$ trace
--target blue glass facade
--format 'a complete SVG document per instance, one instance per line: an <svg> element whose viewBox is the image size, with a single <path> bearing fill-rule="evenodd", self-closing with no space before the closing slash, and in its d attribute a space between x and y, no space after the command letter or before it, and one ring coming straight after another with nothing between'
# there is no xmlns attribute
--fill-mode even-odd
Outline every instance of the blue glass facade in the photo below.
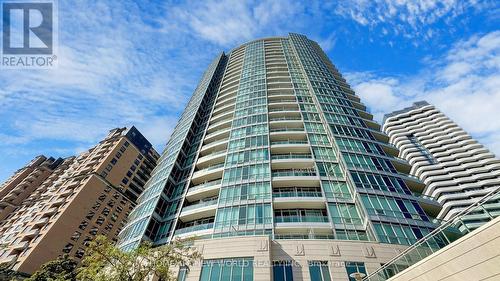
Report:
<svg viewBox="0 0 500 281"><path fill-rule="evenodd" d="M388 141L378 125L318 45L302 35L291 34L287 37L277 37L252 41L218 57L207 70L172 135L156 169L120 237L119 247L129 249L145 239L161 245L176 237L196 236L203 238L213 238L266 235L277 240L304 239L349 240L409 245L436 227L420 204L417 194L423 189L423 184L407 174L409 170L408 164L395 157L398 152ZM313 271L327 281L331 277L323 272L321 264ZM445 244L444 239L436 239L435 246L440 247Z"/></svg>

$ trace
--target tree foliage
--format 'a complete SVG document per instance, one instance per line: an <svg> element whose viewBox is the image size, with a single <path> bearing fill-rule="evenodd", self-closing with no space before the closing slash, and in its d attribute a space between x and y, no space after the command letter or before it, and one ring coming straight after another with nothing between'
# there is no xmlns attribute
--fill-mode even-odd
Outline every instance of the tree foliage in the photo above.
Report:
<svg viewBox="0 0 500 281"><path fill-rule="evenodd" d="M12 269L12 264L8 263L4 263L0 264L0 280L16 281L20 280L24 280L26 277L25 275L18 272Z"/></svg>
<svg viewBox="0 0 500 281"><path fill-rule="evenodd" d="M76 281L76 267L77 263L66 255L62 257L52 261L50 261L41 266L41 268L25 281Z"/></svg>
<svg viewBox="0 0 500 281"><path fill-rule="evenodd" d="M182 241L176 240L168 244L158 247L152 247L152 243L143 243L137 248L128 252L124 252L116 247L103 236L98 236L89 246L81 267L78 274L78 280L87 281L142 281L153 275L164 280L176 280L172 271L182 265L190 266L197 260L201 258L201 254L195 249L189 246L189 241Z"/></svg>

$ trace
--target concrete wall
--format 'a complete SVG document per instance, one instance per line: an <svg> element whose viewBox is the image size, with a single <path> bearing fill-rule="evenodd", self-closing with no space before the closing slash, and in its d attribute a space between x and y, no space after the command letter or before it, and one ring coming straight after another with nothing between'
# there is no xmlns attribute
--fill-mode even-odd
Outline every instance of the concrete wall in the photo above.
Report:
<svg viewBox="0 0 500 281"><path fill-rule="evenodd" d="M212 259L246 257L254 257L254 281L272 280L272 261L291 261L293 265L293 277L295 281L310 281L308 261L328 261L329 270L332 280L347 281L348 277L345 267L345 261L364 262L367 272L372 272L388 261L406 248L405 246L372 242L331 240L272 240L267 236L252 236L248 237L219 238L195 241L195 246L203 255L203 259ZM199 281L202 266L198 264L191 267L186 279L188 281Z"/></svg>

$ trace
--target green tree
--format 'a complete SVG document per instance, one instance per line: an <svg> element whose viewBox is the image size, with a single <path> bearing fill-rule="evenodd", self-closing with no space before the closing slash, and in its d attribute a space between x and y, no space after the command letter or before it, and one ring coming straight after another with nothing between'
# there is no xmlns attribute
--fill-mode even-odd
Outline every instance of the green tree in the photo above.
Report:
<svg viewBox="0 0 500 281"><path fill-rule="evenodd" d="M23 280L27 277L22 274L13 270L12 269L12 265L8 263L4 263L0 264L0 280L16 281L21 280Z"/></svg>
<svg viewBox="0 0 500 281"><path fill-rule="evenodd" d="M103 236L98 236L89 246L81 267L78 274L78 280L87 281L142 281L153 275L164 280L176 280L172 270L177 268L182 265L190 266L197 260L201 259L201 254L195 249L187 244L191 241L180 241L176 240L168 244L153 248L151 243L143 243L137 248L128 252L124 252L116 247Z"/></svg>
<svg viewBox="0 0 500 281"><path fill-rule="evenodd" d="M76 267L77 263L66 255L62 257L52 261L50 261L42 265L40 269L36 272L29 278L25 281L76 281Z"/></svg>

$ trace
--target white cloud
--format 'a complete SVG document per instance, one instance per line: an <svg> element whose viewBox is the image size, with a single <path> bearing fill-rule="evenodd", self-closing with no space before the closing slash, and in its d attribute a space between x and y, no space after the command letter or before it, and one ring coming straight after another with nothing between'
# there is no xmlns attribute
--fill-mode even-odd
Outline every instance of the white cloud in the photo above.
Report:
<svg viewBox="0 0 500 281"><path fill-rule="evenodd" d="M336 14L345 18L349 18L361 25L370 27L383 26L382 32L385 36L388 32L387 25L390 26L394 34L401 34L407 38L421 37L425 39L430 39L436 32L428 26L440 21L446 24L452 20L462 15L469 10L486 10L496 7L494 1L485 1L479 2L475 0L368 0L353 0L351 1L339 1L335 8Z"/></svg>
<svg viewBox="0 0 500 281"><path fill-rule="evenodd" d="M213 43L223 46L230 46L234 47L235 44L254 39L261 36L282 35L292 31L294 27L298 26L300 22L291 22L290 19L294 18L298 19L299 13L303 11L304 7L299 3L291 1L281 0L276 1L268 0L259 2L250 0L242 1L227 0L221 1L209 0L211 1L198 1L194 2L190 1L186 4L168 8L168 14L164 24L171 26L176 26L187 33L194 33L194 35L205 39Z"/></svg>
<svg viewBox="0 0 500 281"><path fill-rule="evenodd" d="M372 73L350 73L346 75L356 92L371 110L380 122L384 114L405 107L418 100L426 100L436 106L467 131L489 146L493 151L500 155L500 122L498 122L498 115L500 104L500 30L480 36L474 36L467 40L458 42L442 57L426 60L428 68L414 75L398 77L382 77L376 76Z"/></svg>

